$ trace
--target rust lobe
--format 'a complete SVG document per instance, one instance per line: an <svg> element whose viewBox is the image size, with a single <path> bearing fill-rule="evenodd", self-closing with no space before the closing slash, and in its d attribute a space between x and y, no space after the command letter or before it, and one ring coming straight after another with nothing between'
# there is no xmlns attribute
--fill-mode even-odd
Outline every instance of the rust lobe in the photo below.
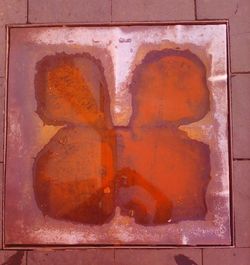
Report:
<svg viewBox="0 0 250 265"><path fill-rule="evenodd" d="M38 63L36 68L37 72L35 79L35 88L37 104L37 112L40 118L48 125L81 124L85 123L97 127L103 127L107 125L111 126L111 120L109 112L109 99L106 80L104 76L104 70L100 61L96 59L87 53L81 54L69 55L63 53L52 56L46 56Z"/></svg>
<svg viewBox="0 0 250 265"><path fill-rule="evenodd" d="M132 126L162 126L171 124L177 126L184 124L188 124L202 119L210 110L209 93L206 77L206 69L202 61L194 54L188 50L165 49L160 51L152 51L147 54L140 65L137 66L134 72L131 84L129 89L132 95L133 107L133 114L130 120Z"/></svg>

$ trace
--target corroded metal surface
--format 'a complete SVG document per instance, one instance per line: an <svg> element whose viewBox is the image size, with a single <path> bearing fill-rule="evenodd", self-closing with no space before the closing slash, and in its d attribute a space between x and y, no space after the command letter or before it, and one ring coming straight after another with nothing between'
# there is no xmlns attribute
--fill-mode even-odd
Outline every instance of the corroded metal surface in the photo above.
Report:
<svg viewBox="0 0 250 265"><path fill-rule="evenodd" d="M160 244L165 245L230 244L229 175L228 150L226 32L226 25L182 25L162 26L158 26L13 28L10 32L7 147L6 166L5 223L5 244L56 244Z"/></svg>

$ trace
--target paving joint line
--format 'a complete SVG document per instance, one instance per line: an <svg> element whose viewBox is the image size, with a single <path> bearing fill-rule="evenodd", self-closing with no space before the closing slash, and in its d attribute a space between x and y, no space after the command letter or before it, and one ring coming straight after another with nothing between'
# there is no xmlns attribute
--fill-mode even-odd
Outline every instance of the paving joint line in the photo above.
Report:
<svg viewBox="0 0 250 265"><path fill-rule="evenodd" d="M197 4L196 0L194 0L194 10L195 20L198 20L197 13Z"/></svg>

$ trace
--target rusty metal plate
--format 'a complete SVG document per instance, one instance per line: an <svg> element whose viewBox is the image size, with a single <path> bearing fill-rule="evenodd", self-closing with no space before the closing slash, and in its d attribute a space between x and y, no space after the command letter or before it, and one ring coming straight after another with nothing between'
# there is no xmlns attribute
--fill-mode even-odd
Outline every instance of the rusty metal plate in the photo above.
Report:
<svg viewBox="0 0 250 265"><path fill-rule="evenodd" d="M227 57L226 24L200 25L154 25L47 27L11 27L9 34L9 51L6 154L5 219L5 246L28 245L96 245L227 245L231 243L230 220L229 164Z"/></svg>

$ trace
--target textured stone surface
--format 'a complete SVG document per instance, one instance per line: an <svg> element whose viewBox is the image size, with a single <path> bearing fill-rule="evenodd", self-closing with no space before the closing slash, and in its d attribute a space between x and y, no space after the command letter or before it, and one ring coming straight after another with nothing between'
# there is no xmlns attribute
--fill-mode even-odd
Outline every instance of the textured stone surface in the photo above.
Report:
<svg viewBox="0 0 250 265"><path fill-rule="evenodd" d="M234 161L234 186L233 190L234 194L234 207L235 217L236 239L236 246L241 247L250 247L250 210L249 212L250 206L250 198L249 194L250 186L250 161Z"/></svg>
<svg viewBox="0 0 250 265"><path fill-rule="evenodd" d="M23 251L0 251L0 264L5 265L26 265L26 253Z"/></svg>
<svg viewBox="0 0 250 265"><path fill-rule="evenodd" d="M250 257L250 249L246 248L243 249L239 248L234 248L230 249L205 249L203 253L203 265L249 265Z"/></svg>
<svg viewBox="0 0 250 265"><path fill-rule="evenodd" d="M110 21L111 17L111 0L101 0L103 1L95 0L88 1L86 0L55 0L51 1L29 0L29 22L36 23L40 22L44 23L57 22L103 22Z"/></svg>
<svg viewBox="0 0 250 265"><path fill-rule="evenodd" d="M232 63L231 68L232 72L249 72L250 70L250 34L249 32L247 33L232 33L231 36L231 59Z"/></svg>
<svg viewBox="0 0 250 265"><path fill-rule="evenodd" d="M197 0L197 15L198 19L229 19L230 25L230 34L232 55L231 58L232 65L231 66L233 72L250 71L250 51L249 47L250 43L250 36L249 32L250 22L250 1L248 0Z"/></svg>
<svg viewBox="0 0 250 265"><path fill-rule="evenodd" d="M232 100L233 122L233 152L234 158L250 158L250 114L249 116L250 110L250 74L243 74L239 75L235 75L232 79Z"/></svg>
<svg viewBox="0 0 250 265"><path fill-rule="evenodd" d="M4 24L13 23L26 23L27 17L27 1L25 0L1 0L0 3L0 25L3 26Z"/></svg>
<svg viewBox="0 0 250 265"><path fill-rule="evenodd" d="M26 23L27 19L27 1L25 0L1 0L0 3L0 77L5 75L5 25L7 24L22 23Z"/></svg>
<svg viewBox="0 0 250 265"><path fill-rule="evenodd" d="M236 15L239 10L238 11L238 6L239 0L200 0L196 0L197 11L197 15L198 19L218 19L216 18L227 19L230 15L230 17ZM242 2L245 0L240 0Z"/></svg>
<svg viewBox="0 0 250 265"><path fill-rule="evenodd" d="M202 265L201 256L201 250L197 249L124 249L122 250L115 250L115 261L117 265L177 265L175 264L182 265Z"/></svg>
<svg viewBox="0 0 250 265"><path fill-rule="evenodd" d="M248 31L250 24L250 18L249 14L250 10L250 1L248 0L197 0L197 15L198 19L229 19L230 23L230 27L231 33L240 33Z"/></svg>
<svg viewBox="0 0 250 265"><path fill-rule="evenodd" d="M46 252L32 251L28 253L28 265L66 265L114 265L114 250L110 249L91 249L87 250L83 250L61 251L56 251Z"/></svg>
<svg viewBox="0 0 250 265"><path fill-rule="evenodd" d="M194 19L194 1L186 0L164 0L166 1L158 0L126 0L128 1L120 0L112 0L112 20L115 21L161 21L166 20L164 21L171 20L190 20Z"/></svg>

